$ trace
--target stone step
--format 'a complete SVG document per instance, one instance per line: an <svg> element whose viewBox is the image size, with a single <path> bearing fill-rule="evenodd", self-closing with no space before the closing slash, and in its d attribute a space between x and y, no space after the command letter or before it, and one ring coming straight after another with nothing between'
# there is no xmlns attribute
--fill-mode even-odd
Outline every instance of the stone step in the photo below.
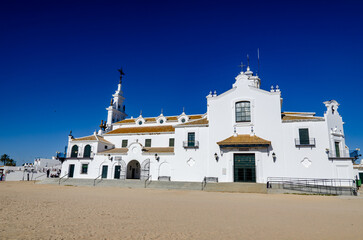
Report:
<svg viewBox="0 0 363 240"><path fill-rule="evenodd" d="M92 179L83 179L65 178L61 180L61 185L84 186L90 186L103 187L110 187L133 188L145 188L145 180L120 180L102 179L98 179L95 181ZM250 183L207 183L204 188L204 191L219 192L229 192L252 193L267 193L266 184ZM198 190L202 190L202 182L187 182L165 181L147 181L146 184L146 188L157 189L163 189ZM59 179L47 178L37 183L39 184L59 184Z"/></svg>
<svg viewBox="0 0 363 240"><path fill-rule="evenodd" d="M205 187L204 186L204 191L219 192L230 192L249 193L267 193L267 191L266 184L258 183L241 183L233 182L231 183L207 183Z"/></svg>

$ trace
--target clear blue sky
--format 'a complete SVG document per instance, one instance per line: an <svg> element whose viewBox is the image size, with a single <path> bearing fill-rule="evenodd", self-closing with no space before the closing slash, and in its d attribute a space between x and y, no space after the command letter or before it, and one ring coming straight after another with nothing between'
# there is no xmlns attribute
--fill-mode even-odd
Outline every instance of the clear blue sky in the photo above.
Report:
<svg viewBox="0 0 363 240"><path fill-rule="evenodd" d="M206 96L211 89L220 93L229 89L240 70L238 66L250 54L252 70L256 70L256 49L260 47L262 89L269 89L271 84L280 86L284 100L283 111L311 111L322 117L325 109L323 101L334 99L341 104L339 111L345 122L346 143L352 149L363 148L362 106L363 70L363 6L362 1L266 1L45 1L28 1L2 0L0 4L0 79L1 83L0 106L0 154L7 153L20 164L33 161L34 157L50 157L63 150L70 130L77 137L91 134L107 116L106 108L117 86L119 76L117 70L121 65L126 73L123 86L127 113L131 116L138 116L142 108L144 116L157 116L164 108L164 115L179 115L184 105L188 114L204 113L206 109Z"/></svg>

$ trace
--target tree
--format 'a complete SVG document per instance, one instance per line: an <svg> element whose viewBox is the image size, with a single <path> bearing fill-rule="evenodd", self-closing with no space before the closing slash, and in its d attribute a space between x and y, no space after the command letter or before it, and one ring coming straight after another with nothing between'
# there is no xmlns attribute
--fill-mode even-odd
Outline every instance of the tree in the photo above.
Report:
<svg viewBox="0 0 363 240"><path fill-rule="evenodd" d="M0 161L4 163L4 166L16 166L16 161L15 161L8 156L10 155L4 154L3 154L0 159Z"/></svg>

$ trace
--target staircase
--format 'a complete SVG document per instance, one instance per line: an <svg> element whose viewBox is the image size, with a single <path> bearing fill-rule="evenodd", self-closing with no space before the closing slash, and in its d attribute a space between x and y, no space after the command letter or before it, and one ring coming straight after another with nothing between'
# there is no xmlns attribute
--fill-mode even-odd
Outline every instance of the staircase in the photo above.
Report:
<svg viewBox="0 0 363 240"><path fill-rule="evenodd" d="M202 190L206 191L211 192L228 192L251 193L267 193L266 185L257 183L206 183L202 189L202 182L187 182L165 181L156 181L134 180L121 180L99 179L95 181L92 179L83 179L65 178L60 180L60 185L71 186L85 186L108 187L135 188L165 189L182 190ZM48 178L41 181L37 182L37 184L59 184L59 178Z"/></svg>

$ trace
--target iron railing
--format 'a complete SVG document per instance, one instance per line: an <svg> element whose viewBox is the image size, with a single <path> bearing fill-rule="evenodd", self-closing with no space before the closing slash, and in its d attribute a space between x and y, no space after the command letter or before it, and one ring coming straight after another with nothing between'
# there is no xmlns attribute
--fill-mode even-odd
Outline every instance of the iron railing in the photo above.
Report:
<svg viewBox="0 0 363 240"><path fill-rule="evenodd" d="M65 174L65 175L59 178L59 186L61 184L61 180L67 176L68 176L68 173Z"/></svg>
<svg viewBox="0 0 363 240"><path fill-rule="evenodd" d="M305 146L312 147L316 145L316 143L315 138L304 139L296 138L295 141L295 146Z"/></svg>
<svg viewBox="0 0 363 240"><path fill-rule="evenodd" d="M151 178L153 177L150 175L148 176L148 178L145 180L145 182L144 182L144 188L146 188L147 187L147 185L149 185L151 183ZM146 183L149 181L149 184ZM150 181L149 180L150 180Z"/></svg>
<svg viewBox="0 0 363 240"><path fill-rule="evenodd" d="M100 175L94 179L93 187L94 186L96 185L96 180L102 176L102 174ZM102 182L102 177L101 180Z"/></svg>
<svg viewBox="0 0 363 240"><path fill-rule="evenodd" d="M351 179L326 179L304 178L299 178L277 177L267 177L267 188L273 188L273 186L284 189L310 193L317 194L340 195L348 194L351 195L357 195L357 188L355 182L355 180Z"/></svg>
<svg viewBox="0 0 363 240"><path fill-rule="evenodd" d="M346 158L351 158L349 153L350 152L345 150L339 151L335 151L333 150L328 153L329 158L343 158L348 159Z"/></svg>
<svg viewBox="0 0 363 240"><path fill-rule="evenodd" d="M199 146L199 141L183 141L183 147L186 148L198 148Z"/></svg>

